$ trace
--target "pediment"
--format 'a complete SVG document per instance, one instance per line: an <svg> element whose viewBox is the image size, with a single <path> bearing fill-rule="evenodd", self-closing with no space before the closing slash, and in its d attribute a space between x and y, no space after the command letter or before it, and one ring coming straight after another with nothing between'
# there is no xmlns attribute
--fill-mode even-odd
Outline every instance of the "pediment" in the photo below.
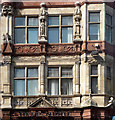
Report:
<svg viewBox="0 0 115 120"><path fill-rule="evenodd" d="M30 105L29 107L38 108L47 108L56 107L50 103L47 99L43 98L40 98L38 99L31 104Z"/></svg>

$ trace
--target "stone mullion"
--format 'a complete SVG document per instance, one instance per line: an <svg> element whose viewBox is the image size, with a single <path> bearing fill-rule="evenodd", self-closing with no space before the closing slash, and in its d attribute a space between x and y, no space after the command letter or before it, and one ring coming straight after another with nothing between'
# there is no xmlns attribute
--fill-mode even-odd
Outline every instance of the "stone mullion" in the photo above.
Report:
<svg viewBox="0 0 115 120"><path fill-rule="evenodd" d="M61 21L62 23L61 19L61 15L59 15L59 43L62 43L61 34L62 31L61 26Z"/></svg>
<svg viewBox="0 0 115 120"><path fill-rule="evenodd" d="M61 65L59 68L59 80L58 78L59 82L59 95L63 94L61 92L61 79L62 81L61 76ZM61 97L59 97L59 107L61 107Z"/></svg>
<svg viewBox="0 0 115 120"><path fill-rule="evenodd" d="M27 38L28 40L27 35L28 34L27 31L28 31L27 24L27 15L25 18L25 41L26 45L28 42Z"/></svg>
<svg viewBox="0 0 115 120"><path fill-rule="evenodd" d="M45 62L43 61L41 61L40 70L40 81L41 79L40 83L41 91L41 95L44 95L45 93Z"/></svg>
<svg viewBox="0 0 115 120"><path fill-rule="evenodd" d="M27 96L27 67L25 67L25 80L24 78L25 84L25 96Z"/></svg>

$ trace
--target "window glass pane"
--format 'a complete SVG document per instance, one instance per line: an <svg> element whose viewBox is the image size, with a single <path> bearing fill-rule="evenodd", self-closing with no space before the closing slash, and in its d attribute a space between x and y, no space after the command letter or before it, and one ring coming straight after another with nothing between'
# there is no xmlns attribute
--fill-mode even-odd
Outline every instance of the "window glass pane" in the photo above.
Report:
<svg viewBox="0 0 115 120"><path fill-rule="evenodd" d="M28 77L38 77L38 69L36 68L28 68L28 72L26 73L28 73Z"/></svg>
<svg viewBox="0 0 115 120"><path fill-rule="evenodd" d="M89 22L99 22L100 20L100 13L89 13Z"/></svg>
<svg viewBox="0 0 115 120"><path fill-rule="evenodd" d="M23 68L15 68L14 71L14 77L25 77L25 69Z"/></svg>
<svg viewBox="0 0 115 120"><path fill-rule="evenodd" d="M106 13L106 17L105 21L106 19L106 24L110 26L112 26L112 16L107 14Z"/></svg>
<svg viewBox="0 0 115 120"><path fill-rule="evenodd" d="M38 28L28 28L28 43L38 43Z"/></svg>
<svg viewBox="0 0 115 120"><path fill-rule="evenodd" d="M107 78L111 78L111 68L107 66Z"/></svg>
<svg viewBox="0 0 115 120"><path fill-rule="evenodd" d="M15 20L15 26L25 26L25 18L23 17L16 17Z"/></svg>
<svg viewBox="0 0 115 120"><path fill-rule="evenodd" d="M61 33L62 39L62 43L72 43L72 37L73 31L72 27L65 27L67 28L62 28L62 35Z"/></svg>
<svg viewBox="0 0 115 120"><path fill-rule="evenodd" d="M38 18L28 18L28 26L38 26Z"/></svg>
<svg viewBox="0 0 115 120"><path fill-rule="evenodd" d="M25 94L25 81L23 80L15 80L14 83L15 87L14 85L14 95L19 96L24 96Z"/></svg>
<svg viewBox="0 0 115 120"><path fill-rule="evenodd" d="M98 78L96 77L92 77L91 80L91 92L95 94L99 93L98 92Z"/></svg>
<svg viewBox="0 0 115 120"><path fill-rule="evenodd" d="M73 17L71 16L62 16L62 25L73 25Z"/></svg>
<svg viewBox="0 0 115 120"><path fill-rule="evenodd" d="M89 40L99 40L100 26L99 24L89 24Z"/></svg>
<svg viewBox="0 0 115 120"><path fill-rule="evenodd" d="M106 35L105 33L106 40L107 42L112 43L112 28L108 26L106 26Z"/></svg>
<svg viewBox="0 0 115 120"><path fill-rule="evenodd" d="M38 95L38 80L27 80L27 95L29 96L34 95Z"/></svg>
<svg viewBox="0 0 115 120"><path fill-rule="evenodd" d="M59 28L48 28L48 42L51 43L59 43Z"/></svg>
<svg viewBox="0 0 115 120"><path fill-rule="evenodd" d="M59 25L59 17L55 17L57 16L53 17L55 16L51 17L48 17L48 25Z"/></svg>
<svg viewBox="0 0 115 120"><path fill-rule="evenodd" d="M48 77L58 77L59 75L59 68L48 68Z"/></svg>
<svg viewBox="0 0 115 120"><path fill-rule="evenodd" d="M25 43L25 29L23 28L15 28L15 44L24 43Z"/></svg>
<svg viewBox="0 0 115 120"><path fill-rule="evenodd" d="M51 95L58 95L59 93L59 84L58 80L48 80L48 94Z"/></svg>
<svg viewBox="0 0 115 120"><path fill-rule="evenodd" d="M62 77L72 77L72 68L62 68Z"/></svg>
<svg viewBox="0 0 115 120"><path fill-rule="evenodd" d="M72 85L73 87L72 83L72 79L62 79L61 84L62 85L61 88L61 94L64 95L72 95L73 88Z"/></svg>
<svg viewBox="0 0 115 120"><path fill-rule="evenodd" d="M94 75L98 75L98 66L96 65L92 65L91 68L91 74Z"/></svg>

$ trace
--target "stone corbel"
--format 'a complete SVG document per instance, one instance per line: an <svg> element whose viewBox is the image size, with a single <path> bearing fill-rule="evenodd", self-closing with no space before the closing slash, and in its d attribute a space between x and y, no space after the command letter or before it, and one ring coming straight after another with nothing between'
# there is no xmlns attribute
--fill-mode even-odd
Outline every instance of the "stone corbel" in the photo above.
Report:
<svg viewBox="0 0 115 120"><path fill-rule="evenodd" d="M39 29L39 43L45 43L43 42L47 43L47 16L48 14L45 7L46 7L46 4L45 3L41 3L40 5L41 7L40 11L39 24L40 22L39 26L40 24Z"/></svg>
<svg viewBox="0 0 115 120"><path fill-rule="evenodd" d="M76 2L75 4L76 8L75 6L74 17L74 37L73 42L81 41L81 26L80 22L81 20L81 16L82 16L80 8L81 6L79 2Z"/></svg>

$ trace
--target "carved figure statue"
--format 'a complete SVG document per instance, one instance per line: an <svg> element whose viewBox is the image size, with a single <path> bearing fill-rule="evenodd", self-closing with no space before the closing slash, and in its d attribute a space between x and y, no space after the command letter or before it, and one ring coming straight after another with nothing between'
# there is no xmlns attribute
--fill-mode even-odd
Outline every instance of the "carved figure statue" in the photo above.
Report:
<svg viewBox="0 0 115 120"><path fill-rule="evenodd" d="M40 30L40 35L43 36L45 35L45 19L41 19Z"/></svg>

